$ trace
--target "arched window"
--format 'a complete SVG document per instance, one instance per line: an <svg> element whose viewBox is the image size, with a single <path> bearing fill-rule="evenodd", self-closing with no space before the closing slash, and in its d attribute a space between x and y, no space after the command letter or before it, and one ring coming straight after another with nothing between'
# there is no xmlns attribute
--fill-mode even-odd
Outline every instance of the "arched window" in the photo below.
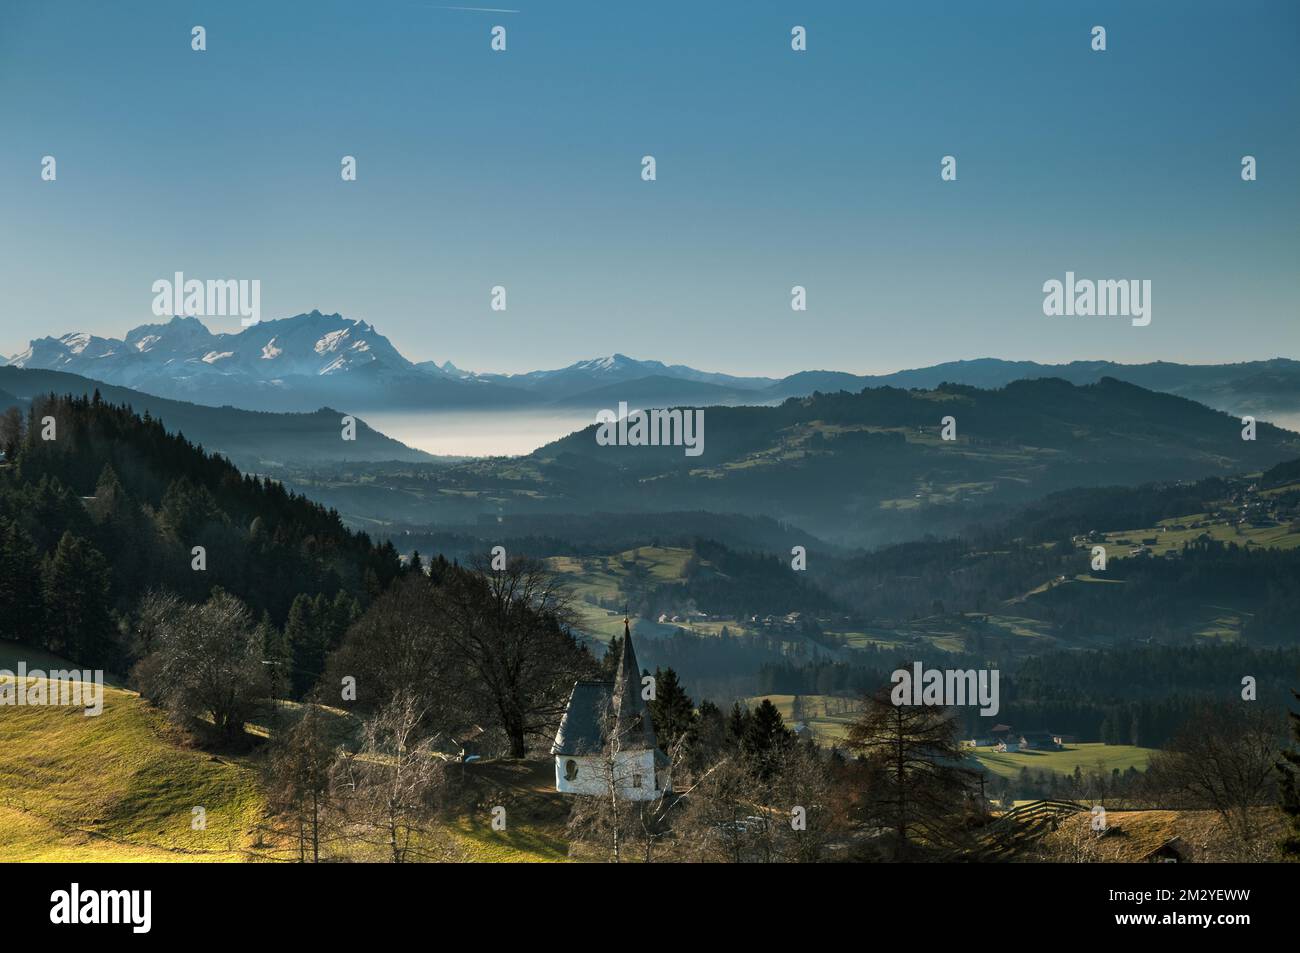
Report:
<svg viewBox="0 0 1300 953"><path fill-rule="evenodd" d="M574 781L578 775L578 766L575 760L570 759L565 762L565 779L569 781Z"/></svg>

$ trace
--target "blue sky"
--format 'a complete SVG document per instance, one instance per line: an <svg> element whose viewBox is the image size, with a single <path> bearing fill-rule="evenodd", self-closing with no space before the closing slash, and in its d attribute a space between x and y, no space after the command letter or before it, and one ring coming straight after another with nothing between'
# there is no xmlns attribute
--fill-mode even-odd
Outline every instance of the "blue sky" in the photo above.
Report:
<svg viewBox="0 0 1300 953"><path fill-rule="evenodd" d="M1300 5L1292 2L690 3L499 2L514 13L463 11L428 2L4 2L0 19L0 352L15 353L31 337L80 329L113 336L153 319L151 282L169 276L261 279L264 319L319 308L372 322L408 356L503 372L551 367L615 351L715 370L776 375L816 367L872 373L968 357L1212 361L1300 355ZM1122 319L1044 317L1042 283L1070 269L1082 277L1151 279L1153 323L1141 329ZM489 288L501 283L510 293L507 313L489 310ZM790 51L790 26L808 27L808 52ZM1241 155L1258 157L1259 181L1240 181ZM658 182L640 181L641 155L657 156ZM958 157L958 181L939 181L942 155ZM789 289L807 286L809 311L790 311ZM358 157L358 182L340 181L342 155ZM190 51L190 27L207 27L208 51ZM57 157L58 182L40 181L40 158ZM489 50L489 30L507 27L508 52ZM1108 29L1106 53L1088 47L1094 23ZM234 318L209 320L215 330L237 330Z"/></svg>

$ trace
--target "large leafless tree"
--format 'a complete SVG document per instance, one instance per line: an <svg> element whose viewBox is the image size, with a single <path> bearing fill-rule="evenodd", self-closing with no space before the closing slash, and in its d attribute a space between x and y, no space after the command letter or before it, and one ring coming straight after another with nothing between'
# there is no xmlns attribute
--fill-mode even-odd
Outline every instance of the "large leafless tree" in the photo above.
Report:
<svg viewBox="0 0 1300 953"><path fill-rule="evenodd" d="M392 863L449 859L449 849L435 822L440 798L445 786L446 764L419 730L425 714L415 692L401 691L364 724L363 744L358 752L344 751L335 765L333 781L346 821L359 840L381 850Z"/></svg>
<svg viewBox="0 0 1300 953"><path fill-rule="evenodd" d="M242 735L244 723L259 699L269 691L258 630L246 606L236 597L218 589L203 603L195 606L166 595L147 597L141 611L140 627L152 649L135 672L143 694L167 708L178 722L194 727L209 719L218 735L227 741Z"/></svg>
<svg viewBox="0 0 1300 953"><path fill-rule="evenodd" d="M510 757L526 757L531 740L553 738L574 680L591 672L592 660L568 631L572 621L569 594L539 561L519 558L511 561L505 569L493 570L487 560L476 561L469 569L451 573L444 581L444 635L446 646L465 676L460 688L469 706L497 723L506 738Z"/></svg>

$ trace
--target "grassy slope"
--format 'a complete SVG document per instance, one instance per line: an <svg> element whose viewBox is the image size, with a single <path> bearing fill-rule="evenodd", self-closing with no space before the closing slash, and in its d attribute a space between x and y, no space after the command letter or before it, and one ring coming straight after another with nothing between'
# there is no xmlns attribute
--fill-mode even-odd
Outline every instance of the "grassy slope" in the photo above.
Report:
<svg viewBox="0 0 1300 953"><path fill-rule="evenodd" d="M857 716L858 700L819 695L801 695L804 721L820 744L829 745L840 743L846 735L848 726ZM794 694L769 694L747 698L746 702L752 709L765 699L770 700L780 713L787 727L794 724ZM848 710L841 712L840 708L848 704Z"/></svg>
<svg viewBox="0 0 1300 953"><path fill-rule="evenodd" d="M254 772L245 759L218 757L180 745L181 739L160 714L132 692L106 687L102 715L88 718L81 710L59 707L0 707L0 856L22 860L238 860L251 843L264 805ZM18 659L72 668L69 663L9 644L0 644L0 668L13 670ZM191 830L192 807L205 807L207 830Z"/></svg>
<svg viewBox="0 0 1300 953"><path fill-rule="evenodd" d="M651 586L681 581L692 552L687 548L645 546L610 556L581 559L573 557L552 557L545 562L572 590L581 630L602 642L622 633L623 617L621 609L608 609L583 601L587 598L618 605L626 601L625 588L633 582L629 566L635 557ZM823 629L829 634L844 637L850 647L877 646L887 648L929 646L947 652L964 651L975 634L1017 653L1035 653L1058 647L1049 623L1022 615L1013 605L1006 612L968 613L960 618L947 614L912 621L892 627L872 626L864 630L849 631L829 622ZM661 625L647 619L633 620L633 632L637 635L668 636L679 630L698 635L718 635L724 626L734 635L764 631L742 620L693 620Z"/></svg>
<svg viewBox="0 0 1300 953"><path fill-rule="evenodd" d="M446 828L461 859L471 862L554 862L568 860L568 841L565 829L570 807L569 799L554 790L554 761L548 758L528 761L494 760L465 765L460 779L472 795L476 807L461 814L460 818ZM494 831L491 826L491 807L506 807L506 831ZM460 771L460 766L453 766L452 772Z"/></svg>

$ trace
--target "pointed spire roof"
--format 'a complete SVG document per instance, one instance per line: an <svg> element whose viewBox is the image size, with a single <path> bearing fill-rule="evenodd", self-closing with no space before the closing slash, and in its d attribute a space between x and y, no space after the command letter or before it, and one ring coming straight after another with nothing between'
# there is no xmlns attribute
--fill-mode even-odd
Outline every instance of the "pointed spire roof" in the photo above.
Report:
<svg viewBox="0 0 1300 953"><path fill-rule="evenodd" d="M618 748L625 751L657 749L657 740L650 712L641 694L641 674L630 632L629 620L625 617L625 629L620 648L620 656L614 681L579 681L575 683L551 751L557 755L590 755L602 751L611 740L608 736L611 724L617 726Z"/></svg>
<svg viewBox="0 0 1300 953"><path fill-rule="evenodd" d="M619 736L620 748L627 750L654 748L658 745L650 712L642 696L641 673L637 660L630 630L629 620L625 617L625 631L622 641L620 658L615 678L612 696L613 713Z"/></svg>

